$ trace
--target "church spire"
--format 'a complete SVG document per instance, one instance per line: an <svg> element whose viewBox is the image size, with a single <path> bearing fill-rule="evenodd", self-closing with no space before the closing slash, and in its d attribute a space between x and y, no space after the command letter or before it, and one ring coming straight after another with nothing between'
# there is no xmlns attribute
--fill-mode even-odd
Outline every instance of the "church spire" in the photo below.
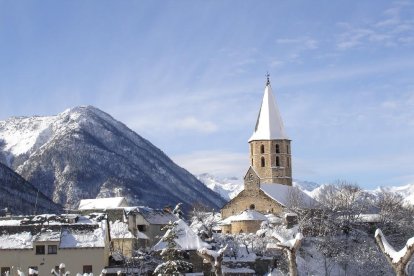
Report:
<svg viewBox="0 0 414 276"><path fill-rule="evenodd" d="M257 120L254 132L249 141L250 142L256 140L262 140L289 139L286 134L281 116L273 95L270 83L270 76L268 73L266 74L267 80L266 85L262 102L261 106Z"/></svg>

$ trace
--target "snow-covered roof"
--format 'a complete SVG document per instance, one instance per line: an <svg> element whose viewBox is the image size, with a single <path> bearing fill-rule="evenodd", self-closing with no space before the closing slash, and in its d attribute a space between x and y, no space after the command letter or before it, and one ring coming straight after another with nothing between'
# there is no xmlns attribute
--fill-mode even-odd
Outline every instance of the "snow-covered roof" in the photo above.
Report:
<svg viewBox="0 0 414 276"><path fill-rule="evenodd" d="M236 221L266 221L268 220L266 216L254 210L249 209L244 211L239 214L231 216L219 223L222 225L231 224L231 222Z"/></svg>
<svg viewBox="0 0 414 276"><path fill-rule="evenodd" d="M61 231L59 230L54 230L48 229L36 235L33 241L39 242L48 241L53 241L58 242L60 241Z"/></svg>
<svg viewBox="0 0 414 276"><path fill-rule="evenodd" d="M178 237L175 241L178 246L180 250L197 250L203 248L210 248L210 245L202 241L195 232L190 229L190 228L183 220L179 219L177 223L176 229ZM156 251L164 250L167 246L167 243L161 240L152 248ZM164 236L168 235L170 230L167 231Z"/></svg>
<svg viewBox="0 0 414 276"><path fill-rule="evenodd" d="M105 247L105 233L102 226L95 229L81 230L66 229L62 230L61 238L59 247L62 248L101 248Z"/></svg>
<svg viewBox="0 0 414 276"><path fill-rule="evenodd" d="M249 141L260 140L287 139L289 139L285 132L285 131L282 119L274 97L272 91L271 86L269 80L266 86L261 106L257 120L254 133L250 138Z"/></svg>
<svg viewBox="0 0 414 276"><path fill-rule="evenodd" d="M169 223L170 221L174 221L178 220L177 216L167 211L166 211L159 209L154 209L147 207L143 207L141 206L136 208L137 212L142 215L145 220L150 224L165 225Z"/></svg>
<svg viewBox="0 0 414 276"><path fill-rule="evenodd" d="M6 234L0 235L0 249L28 249L33 248L32 242L33 238L32 234L29 232L20 232L22 233L11 234L13 235Z"/></svg>
<svg viewBox="0 0 414 276"><path fill-rule="evenodd" d="M301 208L316 208L317 202L301 190L298 188L292 186L279 184L275 183L261 183L260 187L262 191L285 207L289 207L292 203L296 204Z"/></svg>
<svg viewBox="0 0 414 276"><path fill-rule="evenodd" d="M114 208L121 207L127 207L128 205L126 199L123 197L113 197L111 198L107 198L87 199L82 199L79 204L79 210L104 209Z"/></svg>

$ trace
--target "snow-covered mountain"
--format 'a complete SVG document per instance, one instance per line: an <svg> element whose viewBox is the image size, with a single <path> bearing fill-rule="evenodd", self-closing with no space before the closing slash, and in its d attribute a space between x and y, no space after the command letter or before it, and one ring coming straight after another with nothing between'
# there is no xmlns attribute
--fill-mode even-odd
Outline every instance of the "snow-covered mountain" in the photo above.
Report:
<svg viewBox="0 0 414 276"><path fill-rule="evenodd" d="M400 195L404 198L406 202L411 204L414 205L414 184L406 184L408 185L398 186L384 187L380 187L370 192L374 194L381 192L388 192L395 193Z"/></svg>
<svg viewBox="0 0 414 276"><path fill-rule="evenodd" d="M6 166L0 163L0 210L7 208L9 212L14 215L19 214L50 213L61 212L63 207L53 202L41 192L38 193L37 189L31 184L25 180L19 175Z"/></svg>
<svg viewBox="0 0 414 276"><path fill-rule="evenodd" d="M54 201L68 207L76 207L80 199L102 197L125 196L131 205L147 205L157 208L182 202L187 209L195 202L211 207L218 208L226 202L215 193L206 187L187 171L177 165L159 149L121 123L99 109L89 106L83 106L67 110L57 116L41 117L16 117L0 122L0 162L4 163L13 169Z"/></svg>
<svg viewBox="0 0 414 276"><path fill-rule="evenodd" d="M195 176L209 188L222 196L224 199L229 200L235 197L239 192L243 190L243 180L235 177L220 178L207 173L202 174Z"/></svg>

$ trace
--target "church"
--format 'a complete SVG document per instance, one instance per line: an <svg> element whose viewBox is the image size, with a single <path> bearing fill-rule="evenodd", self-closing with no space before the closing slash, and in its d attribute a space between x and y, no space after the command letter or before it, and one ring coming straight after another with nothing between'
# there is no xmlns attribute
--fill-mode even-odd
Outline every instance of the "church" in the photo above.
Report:
<svg viewBox="0 0 414 276"><path fill-rule="evenodd" d="M273 94L269 76L267 76L263 99L253 134L248 141L250 151L250 165L244 177L244 189L234 198L221 208L222 219L230 218L232 216L237 216L242 212L247 210L255 213L280 215L294 203L303 208L310 208L314 201L304 193L299 190L292 187L292 170L291 147L291 141L286 134L281 116Z"/></svg>

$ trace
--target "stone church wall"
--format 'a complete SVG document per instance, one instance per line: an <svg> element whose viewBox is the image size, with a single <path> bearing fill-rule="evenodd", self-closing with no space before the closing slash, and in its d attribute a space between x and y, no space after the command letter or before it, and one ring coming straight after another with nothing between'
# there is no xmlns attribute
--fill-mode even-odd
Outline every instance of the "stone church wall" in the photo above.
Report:
<svg viewBox="0 0 414 276"><path fill-rule="evenodd" d="M222 218L224 219L228 217L239 213L247 209L253 209L264 214L268 213L272 213L277 214L282 213L283 207L260 190L243 190L239 195L234 198L224 206L221 210Z"/></svg>

